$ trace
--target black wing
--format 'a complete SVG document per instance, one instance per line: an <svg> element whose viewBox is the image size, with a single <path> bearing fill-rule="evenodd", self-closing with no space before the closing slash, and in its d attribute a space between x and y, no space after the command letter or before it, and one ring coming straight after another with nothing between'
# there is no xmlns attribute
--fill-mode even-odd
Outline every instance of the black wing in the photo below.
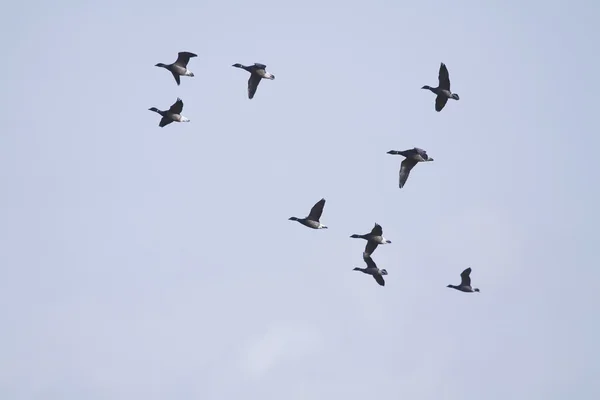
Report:
<svg viewBox="0 0 600 400"><path fill-rule="evenodd" d="M381 286L385 286L385 282L383 276L379 274L374 274L373 276L377 283Z"/></svg>
<svg viewBox="0 0 600 400"><path fill-rule="evenodd" d="M381 236L382 234L382 228L379 224L375 223L374 227L370 233L375 236Z"/></svg>
<svg viewBox="0 0 600 400"><path fill-rule="evenodd" d="M439 112L443 109L446 104L448 100L448 99L446 96L442 95L438 95L436 98L435 105L435 109L438 113Z"/></svg>
<svg viewBox="0 0 600 400"><path fill-rule="evenodd" d="M266 69L267 67L266 65L259 63L254 63L254 66L258 69Z"/></svg>
<svg viewBox="0 0 600 400"><path fill-rule="evenodd" d="M159 127L163 127L173 122L173 120L172 119L165 116L166 117L162 117L161 121L159 123Z"/></svg>
<svg viewBox="0 0 600 400"><path fill-rule="evenodd" d="M438 76L439 84L439 88L445 90L450 90L450 83L449 74L447 68L444 63L441 63Z"/></svg>
<svg viewBox="0 0 600 400"><path fill-rule="evenodd" d="M176 114L180 114L182 111L183 107L183 103L181 99L177 97L177 101L170 107L169 112L169 113Z"/></svg>
<svg viewBox="0 0 600 400"><path fill-rule="evenodd" d="M309 220L315 221L319 221L322 214L323 210L326 200L323 198L314 205L311 210L307 218Z"/></svg>
<svg viewBox="0 0 600 400"><path fill-rule="evenodd" d="M461 273L461 282L460 286L469 286L471 285L470 272L471 274L471 269L470 267L466 269Z"/></svg>
<svg viewBox="0 0 600 400"><path fill-rule="evenodd" d="M363 259L367 265L368 268L377 268L377 267L375 263L370 254L369 254L365 252L363 254Z"/></svg>
<svg viewBox="0 0 600 400"><path fill-rule="evenodd" d="M175 73L176 72L171 71L174 78L178 86L179 84L180 86L180 78L179 74Z"/></svg>
<svg viewBox="0 0 600 400"><path fill-rule="evenodd" d="M379 244L373 241L368 241L365 247L365 253L369 255L369 256L375 251Z"/></svg>
<svg viewBox="0 0 600 400"><path fill-rule="evenodd" d="M410 172L412 169L417 163L418 162L411 159L407 158L406 159L402 161L401 166L399 173L399 188L403 188L409 176Z"/></svg>
<svg viewBox="0 0 600 400"><path fill-rule="evenodd" d="M183 67L187 67L188 61L189 63L190 58L195 57L197 57L197 55L193 53L189 52L178 52L178 57L175 63Z"/></svg>
<svg viewBox="0 0 600 400"><path fill-rule="evenodd" d="M258 86L262 78L258 75L252 72L248 81L248 98L251 99L253 98L256 92Z"/></svg>

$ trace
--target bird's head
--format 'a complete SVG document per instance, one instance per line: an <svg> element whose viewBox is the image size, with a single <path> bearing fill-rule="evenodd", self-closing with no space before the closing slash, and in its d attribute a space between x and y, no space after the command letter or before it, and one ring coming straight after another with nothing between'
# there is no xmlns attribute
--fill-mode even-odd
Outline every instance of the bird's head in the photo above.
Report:
<svg viewBox="0 0 600 400"><path fill-rule="evenodd" d="M381 269L381 275L388 275L388 273L386 269Z"/></svg>
<svg viewBox="0 0 600 400"><path fill-rule="evenodd" d="M298 218L296 217L291 217L287 220L296 221L298 221Z"/></svg>
<svg viewBox="0 0 600 400"><path fill-rule="evenodd" d="M158 63L154 65L157 67L161 67L165 68L168 67L164 64L162 63Z"/></svg>

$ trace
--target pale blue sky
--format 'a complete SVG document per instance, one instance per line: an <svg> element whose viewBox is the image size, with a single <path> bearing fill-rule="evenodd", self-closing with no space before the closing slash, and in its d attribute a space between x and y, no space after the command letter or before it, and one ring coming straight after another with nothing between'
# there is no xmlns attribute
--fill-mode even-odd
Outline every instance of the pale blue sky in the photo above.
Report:
<svg viewBox="0 0 600 400"><path fill-rule="evenodd" d="M397 399L452 400L551 400L600 398L599 266L597 252L599 148L597 123L599 4L594 1L415 1L250 2L181 0L177 1L11 2L0 16L2 26L0 180L4 192L0 199L0 399L5 400L126 400L139 399L266 400ZM389 272L384 289L352 267L361 266L364 243L348 236L368 232L377 221L393 244L379 247L372 258ZM386 155L387 150L424 147L436 161L416 166L403 190L398 188L398 170L402 157ZM446 62L458 101L450 101L441 113L434 112L434 95L420 86L437 84L439 62ZM246 98L247 73L230 65L264 62L277 79L262 82L253 101ZM175 61L178 50L198 53L188 66L196 74L177 87L170 73L153 65ZM167 108L180 96L190 123L157 127L160 118L149 107ZM287 218L305 215L322 196L328 200L321 220L330 230L313 231ZM446 288L469 265L479 294L467 294Z"/></svg>

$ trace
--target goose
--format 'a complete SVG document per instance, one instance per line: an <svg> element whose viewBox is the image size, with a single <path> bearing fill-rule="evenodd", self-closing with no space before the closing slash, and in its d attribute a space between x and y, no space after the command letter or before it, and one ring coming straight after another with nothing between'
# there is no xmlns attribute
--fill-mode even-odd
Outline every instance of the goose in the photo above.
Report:
<svg viewBox="0 0 600 400"><path fill-rule="evenodd" d="M197 55L193 53L189 52L179 52L177 60L173 63L167 65L162 63L158 63L154 66L164 68L168 70L172 73L177 85L180 85L180 76L185 76L194 77L194 75L187 67L190 58L197 57Z"/></svg>
<svg viewBox="0 0 600 400"><path fill-rule="evenodd" d="M177 97L177 101L171 106L169 110L162 111L154 107L148 109L151 111L153 111L161 115L162 119L160 120L159 125L161 128L173 122L189 122L191 120L181 114L183 107L183 103L181 99Z"/></svg>
<svg viewBox="0 0 600 400"><path fill-rule="evenodd" d="M369 257L375 250L379 244L389 244L392 242L383 237L382 228L378 223L375 223L374 227L370 233L362 235L358 234L354 234L349 237L352 238L359 238L367 240L367 243L365 248L365 252Z"/></svg>
<svg viewBox="0 0 600 400"><path fill-rule="evenodd" d="M431 91L437 95L435 105L435 109L438 113L443 109L447 102L449 98L456 100L460 99L458 94L451 92L450 87L450 83L449 74L446 65L442 62L440 66L438 77L439 82L438 87L433 88L427 85L423 86L422 89L427 89Z"/></svg>
<svg viewBox="0 0 600 400"><path fill-rule="evenodd" d="M324 225L320 222L320 217L321 217L326 200L324 198L320 200L312 207L308 216L304 218L290 217L289 220L296 221L307 227L314 229L328 229L328 227Z"/></svg>
<svg viewBox="0 0 600 400"><path fill-rule="evenodd" d="M481 291L477 288L472 288L471 283L470 275L471 271L470 267L466 269L461 273L461 281L460 285L456 286L450 284L446 286L449 288L453 288L459 290L463 292L479 292Z"/></svg>
<svg viewBox="0 0 600 400"><path fill-rule="evenodd" d="M251 99L253 98L256 92L258 86L260 82L263 78L272 80L276 79L274 75L266 71L266 65L259 63L255 63L251 66L245 66L241 64L237 63L232 65L234 67L243 69L251 73L248 82L248 98Z"/></svg>
<svg viewBox="0 0 600 400"><path fill-rule="evenodd" d="M385 282L383 276L384 275L388 275L387 269L379 269L376 265L374 261L365 251L363 254L363 259L367 265L367 268L362 268L356 267L352 270L356 271L360 271L366 274L372 275L377 283L381 286L385 286Z"/></svg>
<svg viewBox="0 0 600 400"><path fill-rule="evenodd" d="M400 170L399 171L399 188L403 188L409 176L410 172L414 166L416 166L418 162L425 162L434 161L434 159L428 156L425 150L416 147L408 150L401 151L391 150L387 152L387 154L396 155L402 155L406 158L402 161Z"/></svg>

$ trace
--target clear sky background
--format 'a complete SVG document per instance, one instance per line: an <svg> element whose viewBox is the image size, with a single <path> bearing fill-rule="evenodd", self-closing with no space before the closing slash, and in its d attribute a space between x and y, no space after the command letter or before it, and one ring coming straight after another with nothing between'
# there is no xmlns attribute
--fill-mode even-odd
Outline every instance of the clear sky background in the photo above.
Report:
<svg viewBox="0 0 600 400"><path fill-rule="evenodd" d="M600 271L597 258L598 192L598 49L600 5L597 1L299 1L135 1L73 2L11 2L1 15L3 61L0 65L0 185L0 398L4 400L126 400L139 399L266 400L397 399L452 400L600 399ZM351 270L360 265L365 242L348 236L369 231L377 221L392 244L378 247L372 258L389 272L383 289L371 277ZM415 166L404 189L398 189L398 171L402 157L387 155L386 151L423 147L436 161ZM450 100L441 114L434 111L434 95L420 86L436 86L439 62L446 62L458 101ZM248 73L230 65L264 63L277 79L262 82L253 101L247 98ZM179 88L169 72L153 64L174 62L180 50L199 54L188 65L195 78L182 77ZM158 128L159 116L147 108L167 109L180 96L190 123ZM327 199L322 221L330 230L314 231L287 219L291 216L303 217L322 196ZM467 266L479 295L447 289Z"/></svg>

